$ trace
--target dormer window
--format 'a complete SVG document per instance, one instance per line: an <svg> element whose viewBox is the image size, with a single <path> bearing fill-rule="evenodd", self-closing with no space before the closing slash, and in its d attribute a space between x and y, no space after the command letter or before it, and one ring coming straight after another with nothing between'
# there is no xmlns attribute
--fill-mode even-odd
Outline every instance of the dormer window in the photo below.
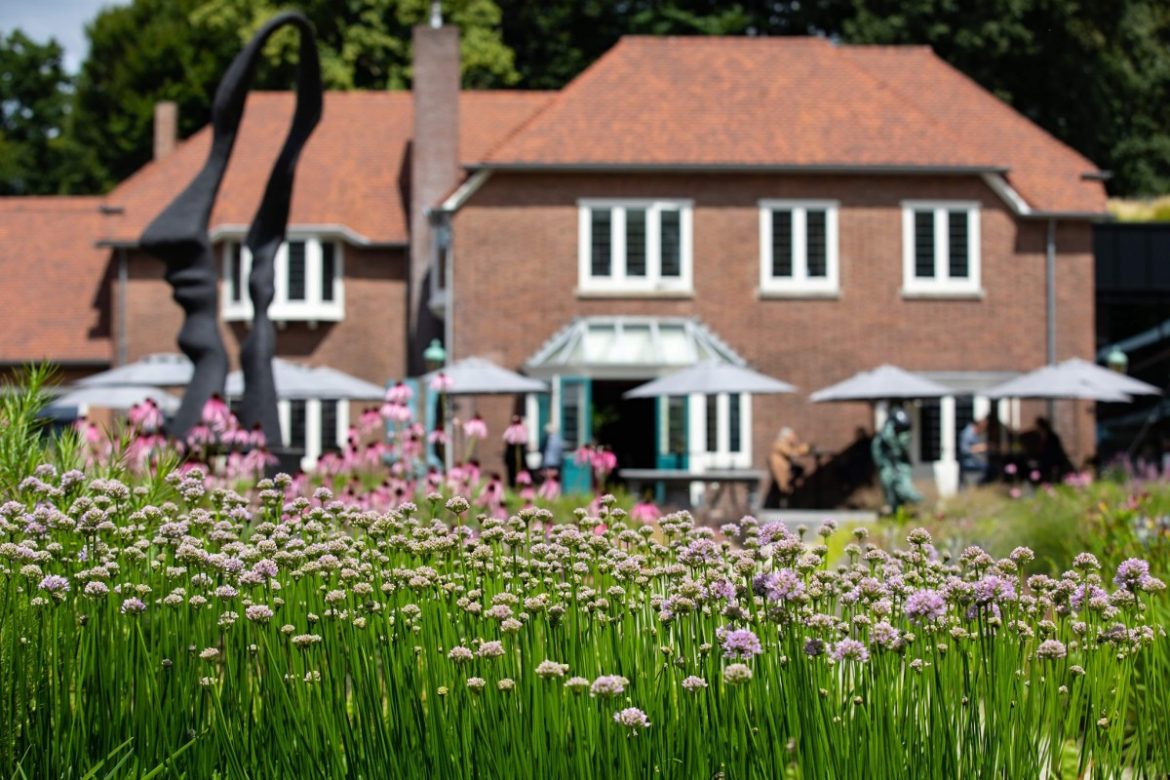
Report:
<svg viewBox="0 0 1170 780"><path fill-rule="evenodd" d="M274 321L341 321L344 317L342 247L339 241L312 236L294 236L285 241L277 251L275 259L275 296L269 308L269 316ZM228 240L223 246L224 284L221 308L224 321L250 321L254 315L248 288L248 281L251 270L251 252L238 240Z"/></svg>

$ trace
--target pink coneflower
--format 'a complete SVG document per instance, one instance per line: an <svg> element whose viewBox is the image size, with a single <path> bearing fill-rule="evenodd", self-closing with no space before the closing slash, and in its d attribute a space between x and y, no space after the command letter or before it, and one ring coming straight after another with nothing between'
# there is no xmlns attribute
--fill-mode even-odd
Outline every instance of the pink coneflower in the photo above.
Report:
<svg viewBox="0 0 1170 780"><path fill-rule="evenodd" d="M561 491L559 481L555 470L549 469L546 473L546 478L539 487L537 494L540 498L551 501L559 497Z"/></svg>
<svg viewBox="0 0 1170 780"><path fill-rule="evenodd" d="M142 403L131 407L128 413L128 420L132 426L145 433L153 433L161 429L164 421L163 413L152 398L148 398Z"/></svg>
<svg viewBox="0 0 1170 780"><path fill-rule="evenodd" d="M413 390L402 381L398 381L386 391L384 400L390 403L394 404L407 405L413 396Z"/></svg>
<svg viewBox="0 0 1170 780"><path fill-rule="evenodd" d="M633 506L630 511L629 516L632 520L636 520L645 523L651 523L657 520L661 517L661 512L655 504L647 500L643 500Z"/></svg>
<svg viewBox="0 0 1170 780"><path fill-rule="evenodd" d="M392 403L389 402L382 405L380 412L382 417L392 422L401 424L409 422L412 418L412 414L410 408L404 404Z"/></svg>
<svg viewBox="0 0 1170 780"><path fill-rule="evenodd" d="M528 442L528 432L523 420L519 415L513 415L511 422L503 434L503 439L507 444L516 445L522 445Z"/></svg>
<svg viewBox="0 0 1170 780"><path fill-rule="evenodd" d="M356 433L360 436L368 435L379 429L382 423L382 419L376 407L367 407L361 414L359 418Z"/></svg>
<svg viewBox="0 0 1170 780"><path fill-rule="evenodd" d="M470 438L485 439L488 434L486 423L481 416L477 413L469 420L463 423L463 432L465 437Z"/></svg>
<svg viewBox="0 0 1170 780"><path fill-rule="evenodd" d="M531 474L526 470L520 470L516 476L516 484L519 486L530 486L533 482Z"/></svg>
<svg viewBox="0 0 1170 780"><path fill-rule="evenodd" d="M603 447L599 447L595 451L592 458L592 466L594 470L598 475L603 477L614 471L617 467L617 455L607 448Z"/></svg>
<svg viewBox="0 0 1170 780"><path fill-rule="evenodd" d="M445 372L438 372L430 379L429 388L433 391L443 393L449 392L453 387L453 381Z"/></svg>
<svg viewBox="0 0 1170 780"><path fill-rule="evenodd" d="M201 422L212 430L218 432L227 429L233 416L226 402L218 393L213 393L205 403L201 413Z"/></svg>
<svg viewBox="0 0 1170 780"><path fill-rule="evenodd" d="M448 438L446 432L440 427L435 427L427 436L427 441L432 444L437 444L444 445L448 443Z"/></svg>
<svg viewBox="0 0 1170 780"><path fill-rule="evenodd" d="M247 433L246 440L246 445L255 448L264 448L268 443L261 424L258 422L253 424L252 428Z"/></svg>

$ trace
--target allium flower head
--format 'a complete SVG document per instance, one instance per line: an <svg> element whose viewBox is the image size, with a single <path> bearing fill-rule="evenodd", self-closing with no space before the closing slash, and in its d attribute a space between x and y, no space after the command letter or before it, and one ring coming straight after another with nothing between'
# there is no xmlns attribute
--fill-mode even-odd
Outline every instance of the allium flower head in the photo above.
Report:
<svg viewBox="0 0 1170 780"><path fill-rule="evenodd" d="M935 590L929 589L924 589L913 592L907 597L904 608L905 614L910 621L919 624L938 621L944 618L946 611L946 601L942 594Z"/></svg>
<svg viewBox="0 0 1170 780"><path fill-rule="evenodd" d="M545 660L540 663L536 669L537 676L546 679L554 677L563 677L569 669L568 665L559 663L549 660Z"/></svg>
<svg viewBox="0 0 1170 780"><path fill-rule="evenodd" d="M268 622L272 618L274 614L272 609L266 605L259 604L255 604L246 608L245 613L246 618L250 621L263 624Z"/></svg>
<svg viewBox="0 0 1170 780"><path fill-rule="evenodd" d="M135 597L124 599L120 609L123 614L138 615L145 611L146 605L143 601Z"/></svg>
<svg viewBox="0 0 1170 780"><path fill-rule="evenodd" d="M471 650L462 646L455 646L447 653L447 658L454 663L458 664L472 662L474 655Z"/></svg>
<svg viewBox="0 0 1170 780"><path fill-rule="evenodd" d="M614 714L614 722L624 727L630 729L632 735L637 733L639 730L649 728L651 724L646 714L639 708L631 707L622 710Z"/></svg>
<svg viewBox="0 0 1170 780"><path fill-rule="evenodd" d="M1061 642L1054 639L1044 641L1040 644L1036 652L1038 658L1049 660L1055 660L1063 658L1067 655L1067 650L1065 645Z"/></svg>
<svg viewBox="0 0 1170 780"><path fill-rule="evenodd" d="M570 678L563 684L566 689L576 694L581 694L589 689L590 683L588 679L580 676L575 676Z"/></svg>
<svg viewBox="0 0 1170 780"><path fill-rule="evenodd" d="M682 687L687 691L691 693L697 693L703 690L707 689L708 685L706 681L699 677L692 675L685 678L682 682Z"/></svg>
<svg viewBox="0 0 1170 780"><path fill-rule="evenodd" d="M862 663L867 661L869 657L868 651L864 644L856 640L850 639L842 639L833 647L832 656L837 662L854 661Z"/></svg>
<svg viewBox="0 0 1170 780"><path fill-rule="evenodd" d="M984 605L1016 600L1017 596L1014 584L1008 579L993 574L985 576L974 584L974 597L978 604Z"/></svg>
<svg viewBox="0 0 1170 780"><path fill-rule="evenodd" d="M726 667L723 672L723 679L726 684L733 685L741 684L751 680L753 675L752 670L747 665L740 663L735 663Z"/></svg>
<svg viewBox="0 0 1170 780"><path fill-rule="evenodd" d="M723 633L722 646L725 657L750 659L762 653L761 643L755 633L748 629L737 629Z"/></svg>
<svg viewBox="0 0 1170 780"><path fill-rule="evenodd" d="M58 575L48 575L43 578L39 584L40 589L52 594L64 593L70 591L70 583L68 578Z"/></svg>
<svg viewBox="0 0 1170 780"><path fill-rule="evenodd" d="M1149 576L1149 565L1146 561L1135 558L1129 558L1120 564L1113 581L1115 585L1132 590L1139 586L1142 579Z"/></svg>
<svg viewBox="0 0 1170 780"><path fill-rule="evenodd" d="M480 658L497 658L503 656L505 652L501 641L488 641L481 644L478 649L477 653Z"/></svg>
<svg viewBox="0 0 1170 780"><path fill-rule="evenodd" d="M620 696L625 690L625 686L629 684L629 679L616 675L609 675L599 677L593 682L590 688L590 694L595 697L611 697Z"/></svg>

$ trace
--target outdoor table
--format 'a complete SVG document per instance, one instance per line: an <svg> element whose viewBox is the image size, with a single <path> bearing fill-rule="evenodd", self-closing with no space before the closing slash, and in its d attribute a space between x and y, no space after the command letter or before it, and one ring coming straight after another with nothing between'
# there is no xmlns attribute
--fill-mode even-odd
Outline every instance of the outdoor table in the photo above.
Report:
<svg viewBox="0 0 1170 780"><path fill-rule="evenodd" d="M632 492L640 493L644 484L662 482L688 483L693 482L711 483L715 486L709 498L705 498L704 507L708 512L713 511L725 497L730 506L738 515L732 518L737 520L739 515L750 513L755 505L754 495L766 475L762 469L719 469L699 472L687 469L618 469L618 476L631 484ZM736 500L736 486L744 486L744 493L740 502Z"/></svg>

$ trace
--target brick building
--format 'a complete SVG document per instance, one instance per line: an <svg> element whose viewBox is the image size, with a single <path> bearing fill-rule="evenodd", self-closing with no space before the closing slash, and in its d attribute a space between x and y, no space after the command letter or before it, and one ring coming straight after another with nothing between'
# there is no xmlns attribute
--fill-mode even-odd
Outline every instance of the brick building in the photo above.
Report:
<svg viewBox="0 0 1170 780"><path fill-rule="evenodd" d="M420 373L422 351L433 337L442 338L451 360L476 355L551 381L552 397L480 400L476 406L497 433L514 410L529 413L533 442L546 420L559 424L571 446L595 439L614 446L624 466L762 466L776 428L787 423L828 453L844 451L874 419L866 406L813 406L806 393L887 361L955 386L956 396L916 408L918 458L942 477L953 467L957 428L991 408L979 390L1049 360L1094 354L1091 222L1104 215L1104 192L1093 165L938 59L927 48L839 46L816 38L626 38L559 93L458 92L458 37L450 27L415 32L415 93L332 93L298 170L286 246L278 256L279 355L338 368L377 383ZM159 113L155 160L108 195L55 206L85 215L54 231L90 237L84 251L24 246L24 258L55 256L78 266L84 316L60 324L94 368L172 349L181 311L171 302L160 264L135 249L141 230L200 168L211 136L207 129L176 145L173 114ZM248 327L247 254L239 248L293 108L292 94L255 93L251 99L211 223L223 260L222 321L229 349ZM622 401L621 392L703 355L743 362L799 386L800 395ZM73 357L43 328L0 340L0 360ZM1062 403L1060 425L1079 455L1091 450L1092 426L1084 408ZM1005 402L1000 418L1026 426L1029 409ZM15 205L0 200L0 237L7 228Z"/></svg>

